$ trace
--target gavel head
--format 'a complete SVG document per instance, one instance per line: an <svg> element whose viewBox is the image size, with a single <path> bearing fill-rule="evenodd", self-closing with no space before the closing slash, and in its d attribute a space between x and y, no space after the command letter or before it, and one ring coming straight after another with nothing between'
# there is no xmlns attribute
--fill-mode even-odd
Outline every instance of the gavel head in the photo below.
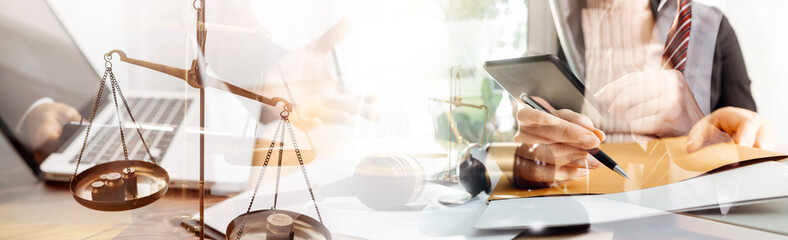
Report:
<svg viewBox="0 0 788 240"><path fill-rule="evenodd" d="M425 182L425 174L421 165L414 158L404 155L381 155L379 156L369 156L362 160L357 166L354 173L354 183L357 198L366 206L376 210L397 210L401 209L408 203L416 200L423 190Z"/></svg>
<svg viewBox="0 0 788 240"><path fill-rule="evenodd" d="M487 152L487 147L477 144L472 144L464 150L462 155L460 158L460 163L457 167L457 171L460 185L472 196L475 196L483 191L490 195L491 191L491 182L485 163Z"/></svg>

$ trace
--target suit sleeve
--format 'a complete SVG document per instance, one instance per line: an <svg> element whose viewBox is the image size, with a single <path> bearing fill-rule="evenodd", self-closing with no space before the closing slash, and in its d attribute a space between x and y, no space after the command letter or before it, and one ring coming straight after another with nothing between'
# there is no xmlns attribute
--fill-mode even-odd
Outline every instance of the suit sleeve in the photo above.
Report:
<svg viewBox="0 0 788 240"><path fill-rule="evenodd" d="M756 105L751 93L750 86L751 81L748 75L740 46L736 34L724 15L721 21L715 48L714 63L712 68L711 85L711 102L714 110L728 106L738 107L756 111Z"/></svg>

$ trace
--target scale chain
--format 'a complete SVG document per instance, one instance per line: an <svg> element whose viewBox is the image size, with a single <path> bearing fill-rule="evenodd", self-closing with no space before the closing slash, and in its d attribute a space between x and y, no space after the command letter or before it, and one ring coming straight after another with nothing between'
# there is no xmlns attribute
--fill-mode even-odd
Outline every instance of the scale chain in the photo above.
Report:
<svg viewBox="0 0 788 240"><path fill-rule="evenodd" d="M123 148L124 160L128 161L128 152L123 129L123 124L120 115L120 108L118 104L118 96L119 96L130 118L135 125L138 134L145 148L153 163L158 165L154 157L150 152L149 147L140 130L140 125L134 118L127 101L118 83L112 70L112 63L108 60L112 57L105 54L105 71L100 82L99 90L94 101L93 107L83 143L77 161L74 174L72 180L76 177L89 137L92 126L94 120L107 82L107 78L109 78L109 83L111 87L113 96L113 100L116 112L116 116L118 120L121 142ZM130 162L128 167L130 169Z"/></svg>
<svg viewBox="0 0 788 240"><path fill-rule="evenodd" d="M110 72L109 72L112 85L117 87L118 95L119 95L128 114L130 119L131 119L133 124L134 124L139 137L142 142L147 154L148 154L154 164L158 164L155 158L151 153L148 145L140 130L141 128L140 124L135 120L125 97L123 94L121 89L115 78L114 74L110 68Z"/></svg>
<svg viewBox="0 0 788 240"><path fill-rule="evenodd" d="M116 111L116 116L118 121L120 133L120 138L124 155L124 161L125 159L128 163L128 153L126 144L125 139L125 135L123 129L123 122L121 118L119 109L118 104L118 99L116 87L115 80L111 71L109 68L110 72L110 80L113 97L113 100Z"/></svg>
<svg viewBox="0 0 788 240"><path fill-rule="evenodd" d="M260 186L262 178L265 172L275 145L277 136L280 138L280 144L278 162L278 166L275 186L274 201L272 209L276 209L278 199L279 185L284 148L284 136L286 133L282 125L286 125L288 131L303 175L312 201L314 205L316 213L321 224L323 221L317 205L315 195L306 171L302 155L296 141L289 118L291 111L295 108L295 104L292 93L285 79L281 68L278 68L283 77L282 81L293 105L293 109L288 109L285 106L285 110L280 113L281 118L270 144L260 173L248 207L246 213L248 214L250 211ZM245 228L246 218L249 215L245 215L241 223L239 230L236 235L236 240L240 239ZM280 133L280 127L281 129L281 136Z"/></svg>
<svg viewBox="0 0 788 240"><path fill-rule="evenodd" d="M87 144L92 125L96 115L104 89L107 76L110 71L111 73L111 67L106 67L104 74L99 84L100 84L98 92L96 97L94 101L93 107L87 128L82 147L81 147L75 169L74 174L71 179L72 182L76 178L79 166L81 162L83 154Z"/></svg>
<svg viewBox="0 0 788 240"><path fill-rule="evenodd" d="M273 207L273 209L276 209L278 198L279 189L281 172L282 164L284 149L284 140L285 130L283 127L281 130L281 134L279 137L279 144L280 144L278 161L277 168L276 182L275 189Z"/></svg>
<svg viewBox="0 0 788 240"><path fill-rule="evenodd" d="M314 197L314 192L307 174L306 170L301 153L297 144L295 136L293 133L292 126L290 122L288 117L283 117L284 120L289 132L297 158L305 180L306 184L315 208L315 210L320 221L322 224L322 218L317 205L315 195Z"/></svg>
<svg viewBox="0 0 788 240"><path fill-rule="evenodd" d="M276 138L279 133L280 129L283 124L283 120L280 120L274 135L269 146L261 171L259 175L249 204L246 213L248 214L250 211L260 186L263 177L270 159L272 153L276 142ZM246 219L246 214L241 223L239 230L236 235L236 240L240 239L245 227Z"/></svg>
<svg viewBox="0 0 788 240"><path fill-rule="evenodd" d="M280 115L284 121L289 131L290 135L297 158L309 192L313 203L315 208L316 213L321 223L323 222L322 217L319 211L314 194L314 192L307 174L306 170L300 150L297 144L295 136L292 129L292 126L289 120L289 116L291 111L285 110L288 114L284 116L284 112ZM282 82L287 92L291 102L293 106L293 111L296 107L296 103L293 95L290 89L285 75L280 66L276 64L282 78ZM308 134L306 134L307 139L311 146L311 141Z"/></svg>
<svg viewBox="0 0 788 240"><path fill-rule="evenodd" d="M281 119L269 146L261 172L259 176L248 207L246 213L248 214L250 211L260 186L262 178L263 177L273 151L274 145L275 147L277 135L280 139L280 148L278 162L279 168L277 172L276 182L276 186L273 209L276 209L276 204L278 196L278 190L281 171L281 161L282 163L285 129L280 126L285 125L292 141L294 149L312 201L314 205L316 213L320 222L323 222L316 200L312 186L307 174L304 162L293 131L288 115L284 115L285 112L290 113L287 111L283 111ZM242 220L240 228L236 235L236 240L240 239L244 230L246 221L246 214Z"/></svg>

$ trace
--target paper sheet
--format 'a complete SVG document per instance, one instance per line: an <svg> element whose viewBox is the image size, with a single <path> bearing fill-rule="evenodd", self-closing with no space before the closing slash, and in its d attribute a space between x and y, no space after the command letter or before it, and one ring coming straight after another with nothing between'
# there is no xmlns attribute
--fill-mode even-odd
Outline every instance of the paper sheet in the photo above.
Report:
<svg viewBox="0 0 788 240"><path fill-rule="evenodd" d="M564 184L548 188L524 189L514 187L506 177L502 177L488 200L494 200L552 195L599 194L615 193L650 188L678 182L692 178L732 163L775 157L783 157L787 155L731 144L720 144L709 146L696 152L690 153L686 151L687 137L678 137L649 141L645 148L636 143L619 143L603 144L599 147L613 159L630 175L631 179L627 180L603 166L591 171L586 177L574 180Z"/></svg>
<svg viewBox="0 0 788 240"><path fill-rule="evenodd" d="M705 175L672 184L645 189L610 194L538 197L510 199L492 201L476 223L474 228L487 230L500 229L517 229L574 225L588 223L593 224L634 219L671 212L706 209L718 209L724 215L735 205L772 200L788 196L788 184L774 184L788 181L788 164L772 161L765 161L758 163Z"/></svg>

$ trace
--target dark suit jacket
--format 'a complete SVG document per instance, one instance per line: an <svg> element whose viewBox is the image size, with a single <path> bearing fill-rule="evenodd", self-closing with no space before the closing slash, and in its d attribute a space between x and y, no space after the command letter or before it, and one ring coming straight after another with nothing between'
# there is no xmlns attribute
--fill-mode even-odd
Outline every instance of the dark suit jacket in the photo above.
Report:
<svg viewBox="0 0 788 240"><path fill-rule="evenodd" d="M713 61L710 91L710 102L712 107L712 111L723 107L730 106L738 107L756 111L756 105L751 93L750 86L751 81L748 76L742 53L736 34L724 15L721 20L717 37ZM657 8L659 4L659 0L650 0L651 9L654 17L656 18ZM566 60L563 50L559 49L559 58Z"/></svg>

